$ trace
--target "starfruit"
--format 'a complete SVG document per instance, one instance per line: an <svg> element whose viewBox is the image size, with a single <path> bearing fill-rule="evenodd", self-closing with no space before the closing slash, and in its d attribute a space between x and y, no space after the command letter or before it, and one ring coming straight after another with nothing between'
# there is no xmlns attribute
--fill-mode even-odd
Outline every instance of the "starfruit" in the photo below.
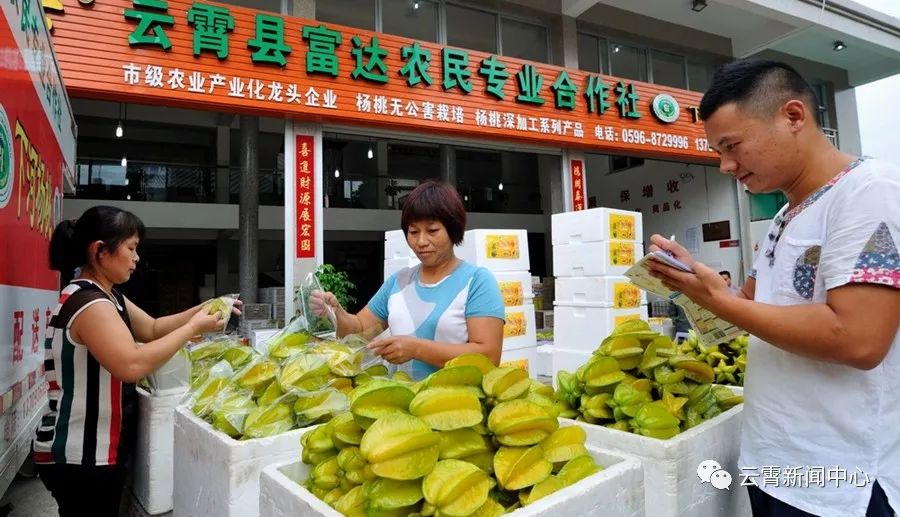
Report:
<svg viewBox="0 0 900 517"><path fill-rule="evenodd" d="M715 379L715 373L710 365L704 362L696 360L687 356L675 356L669 359L669 364L675 368L684 371L686 377L699 383L704 384L712 383Z"/></svg>
<svg viewBox="0 0 900 517"><path fill-rule="evenodd" d="M331 506L332 506L350 489L345 489L343 485L344 478L341 478L341 482L338 486L326 493L322 499L324 502Z"/></svg>
<svg viewBox="0 0 900 517"><path fill-rule="evenodd" d="M199 391L196 396L192 409L193 413L199 417L204 418L211 413L215 400L223 390L233 391L234 387L230 380L222 377L218 377L207 382Z"/></svg>
<svg viewBox="0 0 900 517"><path fill-rule="evenodd" d="M369 515L378 515L384 512L391 512L403 509L405 510L404 516L411 512L407 508L417 504L423 497L422 482L416 479L410 480L400 480L377 478L363 487L367 500L367 508Z"/></svg>
<svg viewBox="0 0 900 517"><path fill-rule="evenodd" d="M581 480L602 470L590 455L585 454L571 459L562 467L556 476L566 487L574 484Z"/></svg>
<svg viewBox="0 0 900 517"><path fill-rule="evenodd" d="M556 477L551 475L543 481L534 485L529 490L520 492L520 501L523 506L526 506L563 488L565 488L565 484Z"/></svg>
<svg viewBox="0 0 900 517"><path fill-rule="evenodd" d="M632 421L636 433L653 438L667 439L677 435L680 431L679 427L680 423L679 419L672 415L671 413L662 402L659 401L646 404L639 410Z"/></svg>
<svg viewBox="0 0 900 517"><path fill-rule="evenodd" d="M491 487L487 473L472 464L462 461L451 459L446 459L438 462L431 473L424 478L422 488L426 501L436 509L436 514L461 517L471 515L484 505L488 498L488 493Z"/></svg>
<svg viewBox="0 0 900 517"><path fill-rule="evenodd" d="M714 386L713 391L718 405L722 410L726 410L744 402L743 396L737 394L730 389L724 386Z"/></svg>
<svg viewBox="0 0 900 517"><path fill-rule="evenodd" d="M352 413L345 412L332 419L329 423L331 430L332 437L335 447L342 448L352 445L359 445L364 431L354 419Z"/></svg>
<svg viewBox="0 0 900 517"><path fill-rule="evenodd" d="M352 484L359 485L376 478L370 467L367 463L358 447L348 447L341 450L337 455L337 461L340 468L345 474L345 478L349 480Z"/></svg>
<svg viewBox="0 0 900 517"><path fill-rule="evenodd" d="M229 348L222 354L222 358L230 364L234 368L239 368L245 365L253 358L254 354L253 350L247 346L235 346Z"/></svg>
<svg viewBox="0 0 900 517"><path fill-rule="evenodd" d="M481 371L478 367L471 365L459 365L455 366L447 366L434 372L427 377L425 381L425 387L452 386L473 386L480 387L482 383L483 375Z"/></svg>
<svg viewBox="0 0 900 517"><path fill-rule="evenodd" d="M498 405L492 410L488 418L488 427L500 444L508 446L525 446L537 444L543 440L558 428L558 422L556 418L550 416L542 407L527 400L512 400Z"/></svg>
<svg viewBox="0 0 900 517"><path fill-rule="evenodd" d="M278 382L271 382L264 392L257 400L257 404L261 406L266 406L274 402L282 396L284 395L284 392L282 391Z"/></svg>
<svg viewBox="0 0 900 517"><path fill-rule="evenodd" d="M411 383L415 381L405 372L403 371L396 371L391 378L392 380L403 383Z"/></svg>
<svg viewBox="0 0 900 517"><path fill-rule="evenodd" d="M407 386L390 380L378 379L365 384L354 389L349 398L351 412L359 425L365 429L369 427L375 420L388 415L408 412L409 406L415 395Z"/></svg>
<svg viewBox="0 0 900 517"><path fill-rule="evenodd" d="M489 497L487 501L474 513L473 512L472 517L499 517L506 513L506 509L500 504Z"/></svg>
<svg viewBox="0 0 900 517"><path fill-rule="evenodd" d="M334 503L334 509L347 517L366 517L366 512L364 506L366 501L362 486L357 486L350 490Z"/></svg>
<svg viewBox="0 0 900 517"><path fill-rule="evenodd" d="M432 470L437 462L440 451L440 436L421 420L408 414L398 412L381 417L372 424L363 435L360 445L360 450L376 475L386 478L400 480L410 480L422 477Z"/></svg>
<svg viewBox="0 0 900 517"><path fill-rule="evenodd" d="M429 387L419 392L413 399L409 405L409 412L429 424L432 429L439 431L448 431L471 427L481 422L484 417L481 404L477 396L463 387L445 387Z"/></svg>
<svg viewBox="0 0 900 517"><path fill-rule="evenodd" d="M636 367L640 364L644 351L640 340L634 337L614 337L606 342L593 353L600 354L614 358L618 361L620 370L628 370Z"/></svg>
<svg viewBox="0 0 900 517"><path fill-rule="evenodd" d="M551 475L552 465L544 456L543 449L538 445L530 447L501 447L494 456L494 470L497 480L502 488L508 490L520 490L541 482Z"/></svg>
<svg viewBox="0 0 900 517"><path fill-rule="evenodd" d="M294 422L290 405L282 402L273 404L269 406L256 408L248 414L244 423L244 428L243 433L245 438L258 438L280 434L293 428Z"/></svg>
<svg viewBox="0 0 900 517"><path fill-rule="evenodd" d="M685 370L673 370L673 368L667 364L663 364L653 369L653 378L659 383L665 385L683 381L685 374Z"/></svg>
<svg viewBox="0 0 900 517"><path fill-rule="evenodd" d="M554 418L559 416L560 410L556 405L553 399L548 397L541 393L534 391L529 391L524 399L532 402L542 407Z"/></svg>
<svg viewBox="0 0 900 517"><path fill-rule="evenodd" d="M566 400L557 400L554 405L559 418L567 418L572 419L578 417L578 410L572 408Z"/></svg>
<svg viewBox="0 0 900 517"><path fill-rule="evenodd" d="M310 349L310 353L327 357L327 364L331 372L335 375L345 377L351 377L359 374L362 370L362 363L365 353L365 349L352 350L351 348L344 344L332 341L325 341L314 344Z"/></svg>
<svg viewBox="0 0 900 517"><path fill-rule="evenodd" d="M314 466L310 473L310 478L313 485L323 490L329 491L339 486L343 474L338 464L337 457L334 456Z"/></svg>
<svg viewBox="0 0 900 517"><path fill-rule="evenodd" d="M583 373L583 379L586 392L593 394L604 392L612 392L619 383L626 379L626 375L621 369L618 362L615 358L602 356L593 356L585 366Z"/></svg>
<svg viewBox="0 0 900 517"><path fill-rule="evenodd" d="M560 370L557 374L557 382L558 390L555 397L559 400L564 400L571 408L577 408L579 399L583 392L583 384L576 375L564 370Z"/></svg>
<svg viewBox="0 0 900 517"><path fill-rule="evenodd" d="M577 456L588 454L584 444L586 439L586 434L583 428L576 425L561 427L551 434L540 443L545 458L552 463L559 464L566 462Z"/></svg>
<svg viewBox="0 0 900 517"><path fill-rule="evenodd" d="M314 465L338 454L338 452L333 441L330 424L320 425L304 433L301 437L302 454L301 458L304 463Z"/></svg>
<svg viewBox="0 0 900 517"><path fill-rule="evenodd" d="M440 459L462 459L477 454L487 452L492 452L486 438L472 429L459 429L440 433Z"/></svg>
<svg viewBox="0 0 900 517"><path fill-rule="evenodd" d="M680 420L684 420L685 416L683 408L686 403L687 403L688 399L684 397L678 397L671 393L667 390L663 388L661 402L671 414Z"/></svg>
<svg viewBox="0 0 900 517"><path fill-rule="evenodd" d="M646 321L638 319L631 319L623 322L616 326L612 333L608 337L604 339L599 348L601 350L609 344L609 342L618 338L634 338L640 340L651 340L659 336L659 333L652 331L649 325Z"/></svg>
<svg viewBox="0 0 900 517"><path fill-rule="evenodd" d="M580 411L587 418L591 418L597 420L606 420L614 418L613 410L608 403L612 398L612 394L608 393L601 393L593 396L583 395L581 400Z"/></svg>
<svg viewBox="0 0 900 517"><path fill-rule="evenodd" d="M354 386L357 387L361 386L373 380L387 377L389 372L387 367L382 364L376 364L367 368L358 375L354 377Z"/></svg>
<svg viewBox="0 0 900 517"><path fill-rule="evenodd" d="M192 349L189 355L192 363L196 363L202 361L218 361L228 349L235 346L235 342L227 339L222 339L201 344Z"/></svg>
<svg viewBox="0 0 900 517"><path fill-rule="evenodd" d="M347 395L352 391L353 387L353 382L352 378L340 377L336 377L328 381L328 385L333 388Z"/></svg>
<svg viewBox="0 0 900 517"><path fill-rule="evenodd" d="M212 426L233 438L240 436L243 432L245 419L250 412L257 407L250 397L249 393L241 392L228 392L225 396L217 398L212 413Z"/></svg>
<svg viewBox="0 0 900 517"><path fill-rule="evenodd" d="M644 405L652 401L652 397L649 384L643 384L639 386L635 386L636 383L631 384L621 383L616 387L612 400L606 403L613 408L613 415L616 420L620 420L626 418L633 418Z"/></svg>
<svg viewBox="0 0 900 517"><path fill-rule="evenodd" d="M291 332L286 331L275 336L269 341L268 346L267 354L277 361L283 360L295 354L304 350L310 339L310 335L305 332Z"/></svg>
<svg viewBox="0 0 900 517"><path fill-rule="evenodd" d="M278 366L275 362L267 360L260 360L254 364L249 365L236 375L235 381L240 388L250 390L254 397L260 397L274 380L278 371Z"/></svg>
<svg viewBox="0 0 900 517"><path fill-rule="evenodd" d="M627 420L623 420L603 425L607 428L625 432L632 432Z"/></svg>
<svg viewBox="0 0 900 517"><path fill-rule="evenodd" d="M288 392L293 388L309 391L318 390L327 384L330 371L327 364L327 356L308 353L300 353L287 360L282 367L278 377L278 381L283 391Z"/></svg>
<svg viewBox="0 0 900 517"><path fill-rule="evenodd" d="M462 354L446 362L444 368L468 365L477 367L481 371L482 375L485 375L497 367L483 354L469 353L466 354Z"/></svg>
<svg viewBox="0 0 900 517"><path fill-rule="evenodd" d="M482 383L482 387L488 399L489 404L495 405L496 404L522 397L528 392L531 382L527 371L517 368L511 367L495 368L485 375Z"/></svg>
<svg viewBox="0 0 900 517"><path fill-rule="evenodd" d="M534 379L532 379L529 389L529 393L535 393L543 396L550 399L554 399L554 392L553 387L549 385Z"/></svg>
<svg viewBox="0 0 900 517"><path fill-rule="evenodd" d="M296 394L297 398L294 404L294 409L297 425L302 427L314 423L323 419L329 419L333 416L340 413L346 412L349 406L347 396L336 390L328 388L317 392L302 392Z"/></svg>

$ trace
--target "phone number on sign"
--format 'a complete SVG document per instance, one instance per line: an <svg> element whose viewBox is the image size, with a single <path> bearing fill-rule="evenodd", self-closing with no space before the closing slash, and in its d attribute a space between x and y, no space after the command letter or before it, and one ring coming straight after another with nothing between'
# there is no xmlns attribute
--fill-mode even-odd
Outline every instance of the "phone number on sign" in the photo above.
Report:
<svg viewBox="0 0 900 517"><path fill-rule="evenodd" d="M624 143L647 145L648 144L655 147L682 149L686 150L691 148L689 137L657 132L647 132L642 130L630 129L622 129L621 138ZM708 145L705 139L695 139L695 149L702 151L709 151Z"/></svg>

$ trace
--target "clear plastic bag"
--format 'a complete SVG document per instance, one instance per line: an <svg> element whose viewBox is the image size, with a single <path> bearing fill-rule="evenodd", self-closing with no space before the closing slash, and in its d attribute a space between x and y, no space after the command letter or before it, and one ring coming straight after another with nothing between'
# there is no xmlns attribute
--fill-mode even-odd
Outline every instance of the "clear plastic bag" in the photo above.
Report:
<svg viewBox="0 0 900 517"><path fill-rule="evenodd" d="M231 318L235 301L240 297L239 293L232 293L211 299L204 303L203 307L210 314L217 312L222 312L223 318L223 329L226 328Z"/></svg>
<svg viewBox="0 0 900 517"><path fill-rule="evenodd" d="M250 392L245 390L237 389L233 390L222 390L213 401L210 421L213 427L233 438L237 438L243 435L244 424L247 416L258 407Z"/></svg>
<svg viewBox="0 0 900 517"><path fill-rule="evenodd" d="M309 273L299 287L295 304L299 310L299 316L305 318L307 323L306 327L315 336L323 337L332 334L336 331L336 316L333 310L330 306L325 306L326 314L320 316L315 314L310 305L310 296L315 291L323 291L320 282L314 273Z"/></svg>
<svg viewBox="0 0 900 517"><path fill-rule="evenodd" d="M190 357L186 349L182 348L168 361L158 369L150 374L145 378L146 384L149 388L150 393L155 393L182 388L186 389L190 386L192 377L191 371L192 367Z"/></svg>
<svg viewBox="0 0 900 517"><path fill-rule="evenodd" d="M210 414L217 398L222 395L223 391L227 392L235 390L235 386L231 379L234 374L233 370L227 361L222 360L211 367L208 372L205 381L196 388L189 392L188 397L188 402L194 414L202 418L207 418Z"/></svg>
<svg viewBox="0 0 900 517"><path fill-rule="evenodd" d="M306 349L308 344L313 338L311 334L307 331L308 323L305 316L299 316L290 321L287 326L280 330L267 341L266 348L266 354L270 357L277 361L282 362L294 355Z"/></svg>

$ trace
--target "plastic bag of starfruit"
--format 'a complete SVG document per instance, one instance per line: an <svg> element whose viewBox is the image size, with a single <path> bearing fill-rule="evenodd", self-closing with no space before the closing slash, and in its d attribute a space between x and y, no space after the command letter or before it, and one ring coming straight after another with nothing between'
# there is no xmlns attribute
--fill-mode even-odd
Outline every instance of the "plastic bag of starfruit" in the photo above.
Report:
<svg viewBox="0 0 900 517"><path fill-rule="evenodd" d="M207 373L206 379L195 388L188 393L187 402L194 414L202 418L208 418L212 411L216 400L224 392L229 392L233 391L237 388L232 380L234 374L233 370L227 361L221 360L210 368Z"/></svg>
<svg viewBox="0 0 900 517"><path fill-rule="evenodd" d="M235 302L240 297L239 293L232 293L209 300L203 304L203 308L211 315L218 312L222 314L223 324L223 329L227 328L228 323L230 320Z"/></svg>

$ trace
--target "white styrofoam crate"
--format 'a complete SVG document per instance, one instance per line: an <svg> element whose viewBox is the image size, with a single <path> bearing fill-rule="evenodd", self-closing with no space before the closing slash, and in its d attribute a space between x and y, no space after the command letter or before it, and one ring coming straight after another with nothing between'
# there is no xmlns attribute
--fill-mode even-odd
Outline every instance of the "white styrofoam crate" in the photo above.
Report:
<svg viewBox="0 0 900 517"><path fill-rule="evenodd" d="M173 479L174 429L175 409L186 393L186 386L151 394L141 388L137 388L139 416L131 491L149 515L156 515L173 510Z"/></svg>
<svg viewBox="0 0 900 517"><path fill-rule="evenodd" d="M407 240L405 238L401 239L393 239L385 241L384 256L385 260L409 258L416 258L415 254L408 244Z"/></svg>
<svg viewBox="0 0 900 517"><path fill-rule="evenodd" d="M267 353L269 340L282 329L279 328L274 328L270 329L253 330L250 336L250 345L258 352L264 355Z"/></svg>
<svg viewBox="0 0 900 517"><path fill-rule="evenodd" d="M556 245L619 240L643 242L642 213L606 208L596 208L586 210L558 213L552 215L552 244Z"/></svg>
<svg viewBox="0 0 900 517"><path fill-rule="evenodd" d="M538 347L535 344L534 346L512 349L503 349L501 353L500 367L517 367L522 369L528 371L530 377L534 379L538 377L539 366L538 365L539 358L537 352Z"/></svg>
<svg viewBox="0 0 900 517"><path fill-rule="evenodd" d="M513 306L522 305L530 302L535 297L532 288L532 278L529 271L521 271L519 272L497 272L493 273L501 292L505 306Z"/></svg>
<svg viewBox="0 0 900 517"><path fill-rule="evenodd" d="M555 280L555 301L559 303L584 303L601 306L617 308L633 308L647 304L646 292L632 283L625 276L591 276L589 277L561 277Z"/></svg>
<svg viewBox="0 0 900 517"><path fill-rule="evenodd" d="M296 429L275 436L242 441L233 439L214 429L211 425L191 413L190 407L180 406L175 409L174 453L174 515L182 516L255 517L259 510L259 474L266 465L298 459L301 451L300 437L308 429Z"/></svg>
<svg viewBox="0 0 900 517"><path fill-rule="evenodd" d="M479 267L483 267L496 272L530 271L530 264L527 234L526 230L478 229L465 232L463 242L454 250L459 258Z"/></svg>
<svg viewBox="0 0 900 517"><path fill-rule="evenodd" d="M578 277L593 276L622 275L643 256L643 247L642 243L631 241L606 241L593 243L561 245L553 245L553 269L555 277Z"/></svg>
<svg viewBox="0 0 900 517"><path fill-rule="evenodd" d="M385 231L385 241L398 240L406 241L406 235L402 229L395 230Z"/></svg>
<svg viewBox="0 0 900 517"><path fill-rule="evenodd" d="M574 350L562 348L554 343L552 352L553 356L552 361L552 376L554 388L559 388L556 385L559 371L567 371L571 373L575 373L579 367L586 363L592 356L592 351Z"/></svg>
<svg viewBox="0 0 900 517"><path fill-rule="evenodd" d="M507 514L514 517L569 515L606 515L620 517L644 517L645 511L641 462L631 456L613 452L600 447L588 446L588 451L604 469L572 485ZM289 462L267 466L260 477L259 516L266 517L322 516L335 517L342 515L313 495L299 484L309 476L310 466L296 460Z"/></svg>
<svg viewBox="0 0 900 517"><path fill-rule="evenodd" d="M533 304L529 303L519 306L505 307L505 313L506 321L504 325L504 329L503 350L509 350L535 346L537 341L536 336L536 332L535 309Z"/></svg>
<svg viewBox="0 0 900 517"><path fill-rule="evenodd" d="M537 345L537 375L540 377L549 377L553 376L554 345Z"/></svg>
<svg viewBox="0 0 900 517"><path fill-rule="evenodd" d="M387 280L392 275L399 271L408 267L413 267L419 264L420 262L417 258L414 257L410 258L388 259L384 261L384 279Z"/></svg>
<svg viewBox="0 0 900 517"><path fill-rule="evenodd" d="M636 456L641 459L644 471L644 486L647 517L716 516L742 517L750 515L749 501L746 491L740 486L741 478L738 463L743 403L708 421L677 435L669 440L661 440L590 424L571 421L584 428L587 434L587 444L605 448ZM731 474L733 481L729 490L718 490L707 482L702 482L698 475L698 466L705 460L716 460L723 469Z"/></svg>
<svg viewBox="0 0 900 517"><path fill-rule="evenodd" d="M648 320L647 306L630 309L619 309L600 307L584 304L554 304L554 345L562 348L579 351L592 352L601 344L602 340L609 336L618 324L630 319L639 319Z"/></svg>

